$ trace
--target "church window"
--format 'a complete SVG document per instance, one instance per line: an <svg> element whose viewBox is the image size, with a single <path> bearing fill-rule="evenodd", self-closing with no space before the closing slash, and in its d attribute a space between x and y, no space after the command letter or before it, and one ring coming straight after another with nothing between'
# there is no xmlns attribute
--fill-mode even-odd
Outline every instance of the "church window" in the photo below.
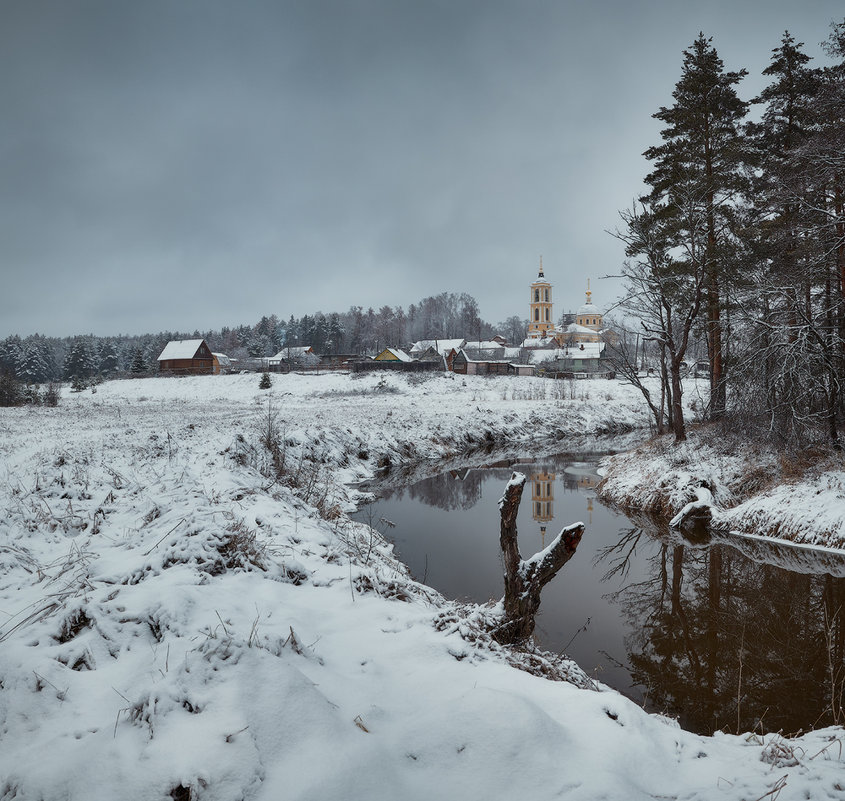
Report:
<svg viewBox="0 0 845 801"><path fill-rule="evenodd" d="M540 296L539 289L535 289L534 296L534 298L535 302L539 302Z"/></svg>
<svg viewBox="0 0 845 801"><path fill-rule="evenodd" d="M539 321L539 309L535 309L535 321Z"/></svg>
<svg viewBox="0 0 845 801"><path fill-rule="evenodd" d="M548 321L549 321L549 308L545 309L545 320Z"/></svg>
<svg viewBox="0 0 845 801"><path fill-rule="evenodd" d="M545 291L545 301L548 302L549 302L549 291L547 288Z"/></svg>

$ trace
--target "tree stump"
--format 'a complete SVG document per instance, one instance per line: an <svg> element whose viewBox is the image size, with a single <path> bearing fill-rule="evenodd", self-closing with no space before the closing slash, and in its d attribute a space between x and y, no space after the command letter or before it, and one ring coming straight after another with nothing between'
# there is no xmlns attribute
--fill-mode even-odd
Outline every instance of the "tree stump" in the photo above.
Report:
<svg viewBox="0 0 845 801"><path fill-rule="evenodd" d="M499 643L508 644L523 642L533 634L542 589L573 556L585 529L581 522L565 527L547 547L527 560L522 559L518 546L516 518L526 479L524 474L514 472L499 503L501 517L500 542L504 560L504 574L505 592L503 600L505 620L492 634Z"/></svg>

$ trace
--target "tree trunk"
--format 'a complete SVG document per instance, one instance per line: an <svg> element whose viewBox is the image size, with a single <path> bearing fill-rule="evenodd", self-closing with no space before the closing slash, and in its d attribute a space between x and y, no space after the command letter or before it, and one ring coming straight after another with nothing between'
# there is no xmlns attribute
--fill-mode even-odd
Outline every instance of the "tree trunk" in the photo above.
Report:
<svg viewBox="0 0 845 801"><path fill-rule="evenodd" d="M516 519L526 478L523 474L514 472L499 503L501 516L500 543L503 555L505 592L503 600L505 620L493 633L496 640L505 645L526 641L533 633L542 589L574 554L585 528L581 522L564 528L549 546L528 560L523 560L519 552Z"/></svg>
<svg viewBox="0 0 845 801"><path fill-rule="evenodd" d="M680 360L674 357L670 364L672 395L672 427L676 443L686 440L685 426L682 403L682 385L680 373Z"/></svg>

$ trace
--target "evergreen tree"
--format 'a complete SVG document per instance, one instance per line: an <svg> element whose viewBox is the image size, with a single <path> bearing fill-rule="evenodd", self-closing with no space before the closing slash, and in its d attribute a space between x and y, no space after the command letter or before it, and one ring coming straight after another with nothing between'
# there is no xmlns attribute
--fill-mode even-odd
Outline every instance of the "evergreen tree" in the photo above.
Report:
<svg viewBox="0 0 845 801"><path fill-rule="evenodd" d="M98 357L98 371L101 376L112 376L119 370L119 359L116 346L112 340L104 340L100 345Z"/></svg>
<svg viewBox="0 0 845 801"><path fill-rule="evenodd" d="M130 367L130 372L135 375L139 375L147 372L148 368L144 353L141 347L135 347L132 352Z"/></svg>
<svg viewBox="0 0 845 801"><path fill-rule="evenodd" d="M330 349L333 353L345 352L345 336L344 327L337 313L332 313L328 319L328 334Z"/></svg>
<svg viewBox="0 0 845 801"><path fill-rule="evenodd" d="M0 373L6 372L13 375L16 373L17 365L19 357L19 351L22 346L21 340L19 336L13 335L4 340L0 346Z"/></svg>
<svg viewBox="0 0 845 801"><path fill-rule="evenodd" d="M726 400L722 308L723 279L727 277L728 241L737 194L748 185L743 171L746 155L740 125L747 112L748 104L738 98L735 87L747 73L743 70L727 73L710 39L701 34L684 53L682 75L673 92L674 104L652 115L667 126L661 131L662 144L648 149L644 154L655 166L645 181L653 188L648 199L666 223L671 244L685 252L686 268L694 273L702 270L706 276L706 332L711 371L711 415L716 418L724 412Z"/></svg>
<svg viewBox="0 0 845 801"><path fill-rule="evenodd" d="M91 343L87 338L80 337L75 339L66 355L64 365L64 376L67 380L77 377L84 379L90 377L96 370L96 356Z"/></svg>
<svg viewBox="0 0 845 801"><path fill-rule="evenodd" d="M764 74L772 80L752 103L764 105L761 122L748 124L747 131L757 169L750 196L751 214L746 232L753 264L754 291L747 296L748 338L734 386L738 404L744 411L764 415L770 426L785 442L796 436L799 421L807 421L816 403L818 372L818 336L807 336L813 317L807 306L813 292L817 245L816 238L807 238L807 203L814 207L812 181L807 181L799 154L812 138L815 127L813 106L818 89L819 73L806 67L810 60L788 31L784 33Z"/></svg>
<svg viewBox="0 0 845 801"><path fill-rule="evenodd" d="M10 371L2 370L0 373L0 407L6 407L15 406L21 403L21 389L19 383Z"/></svg>

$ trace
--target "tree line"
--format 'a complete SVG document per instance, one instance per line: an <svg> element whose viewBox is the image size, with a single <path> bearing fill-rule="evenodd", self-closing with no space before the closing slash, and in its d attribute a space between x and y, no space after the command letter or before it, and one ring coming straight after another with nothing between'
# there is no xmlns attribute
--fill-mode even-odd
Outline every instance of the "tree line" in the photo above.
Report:
<svg viewBox="0 0 845 801"><path fill-rule="evenodd" d="M738 91L747 70L727 71L710 38L701 33L683 54L682 70L672 95L673 102L652 115L663 124L659 141L642 154L651 165L643 195L621 214L622 225L615 233L625 243L626 259L621 275L626 291L620 308L636 324L622 327L615 358L630 369L633 338L638 337L655 351L662 378L659 398L648 396L658 429L673 431L677 440L685 439L681 380L691 348L700 341L705 344L710 376L709 417L744 430L764 433L786 448L824 439L839 449L845 372L845 24L835 22L823 46L830 63L817 67L789 31L784 33L763 74L770 80L758 96L744 101Z"/></svg>
<svg viewBox="0 0 845 801"><path fill-rule="evenodd" d="M274 315L262 316L256 324L193 332L168 331L152 334L100 337L92 334L62 338L11 335L0 342L0 373L28 385L75 379L108 378L123 374L144 375L155 371L157 357L169 340L204 338L212 350L240 360L272 356L289 346L311 345L317 354L375 354L386 347L401 346L423 339L448 338L489 338L498 332L515 343L524 338L527 322L516 315L495 326L482 320L476 300L466 293L444 293L425 298L407 308L383 306L378 310L353 306L346 312L325 314L319 311L298 317L291 315L286 321Z"/></svg>

